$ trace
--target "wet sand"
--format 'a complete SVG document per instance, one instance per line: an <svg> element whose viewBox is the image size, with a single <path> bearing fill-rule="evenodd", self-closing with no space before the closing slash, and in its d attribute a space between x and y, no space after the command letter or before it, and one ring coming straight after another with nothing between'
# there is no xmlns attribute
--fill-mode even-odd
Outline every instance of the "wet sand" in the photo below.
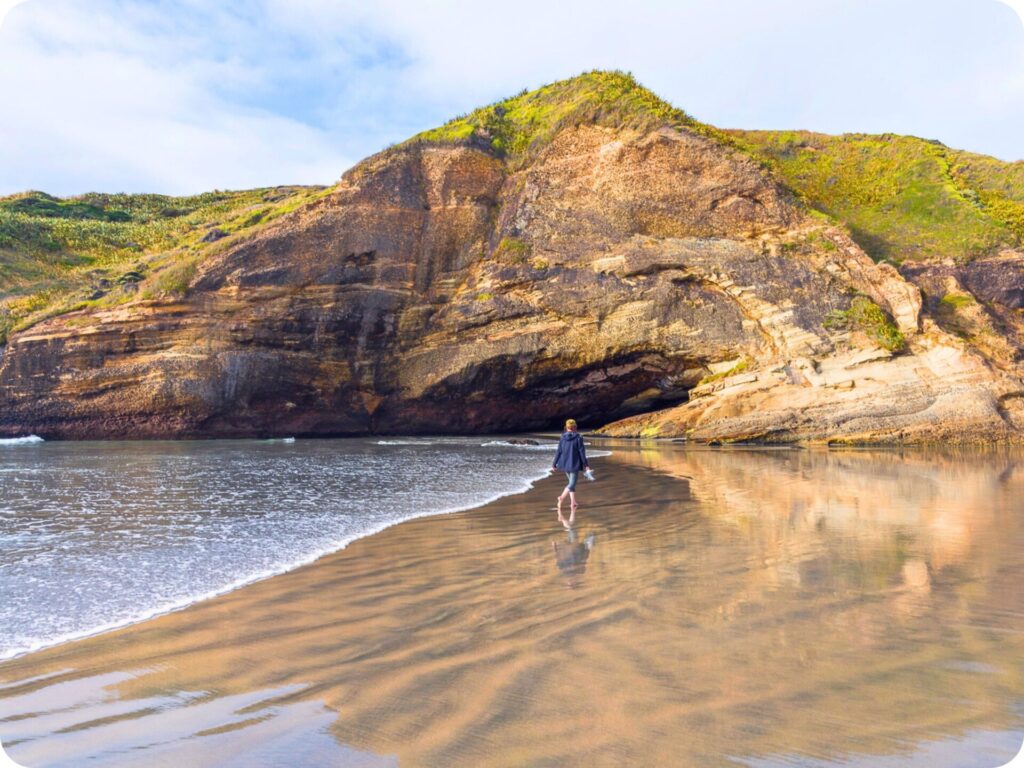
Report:
<svg viewBox="0 0 1024 768"><path fill-rule="evenodd" d="M998 766L1016 754L1024 735L1024 463L1008 456L955 457L921 454L690 450L619 445L614 455L593 461L601 481L580 486L582 505L569 532L552 510L558 478L476 510L404 522L303 568L138 625L0 663L0 736L11 757L28 766L387 765L417 766L716 765Z"/></svg>

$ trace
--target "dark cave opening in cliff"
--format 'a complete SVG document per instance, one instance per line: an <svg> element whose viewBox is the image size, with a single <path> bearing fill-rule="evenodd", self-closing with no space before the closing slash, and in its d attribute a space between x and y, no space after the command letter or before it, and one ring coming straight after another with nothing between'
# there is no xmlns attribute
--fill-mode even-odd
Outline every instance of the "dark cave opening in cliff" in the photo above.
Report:
<svg viewBox="0 0 1024 768"><path fill-rule="evenodd" d="M509 393L512 398L520 399L515 418L507 420L500 426L508 432L543 431L561 431L566 419L574 418L583 430L595 429L620 419L673 407L688 401L692 388L698 384L703 370L691 364L647 352L635 352L617 356L589 366L572 368L567 366L556 373L534 379L527 387Z"/></svg>
<svg viewBox="0 0 1024 768"><path fill-rule="evenodd" d="M511 355L472 366L438 383L416 399L386 399L371 417L367 432L371 434L512 434L534 432L560 432L568 418L575 419L582 429L591 430L626 417L667 408L686 402L692 389L706 370L693 362L646 350L633 350L585 366L571 360L549 359L542 362Z"/></svg>
<svg viewBox="0 0 1024 768"><path fill-rule="evenodd" d="M660 393L645 397L643 392L628 398L617 405L610 405L606 407L585 405L577 408L567 407L563 410L569 415L555 417L541 429L545 431L561 431L567 418L572 418L576 420L581 430L594 430L618 420L642 414L670 408L687 402L689 398L689 389L682 393Z"/></svg>

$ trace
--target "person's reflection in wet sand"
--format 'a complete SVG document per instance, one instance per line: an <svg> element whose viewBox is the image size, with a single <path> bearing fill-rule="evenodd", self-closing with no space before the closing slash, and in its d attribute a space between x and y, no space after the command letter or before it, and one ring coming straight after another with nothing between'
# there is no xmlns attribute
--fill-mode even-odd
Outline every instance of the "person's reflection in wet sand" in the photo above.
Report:
<svg viewBox="0 0 1024 768"><path fill-rule="evenodd" d="M558 519L567 530L567 539L552 541L552 545L558 568L566 578L567 587L575 588L581 585L586 566L587 560L596 540L595 533L588 534L581 543L575 528L575 509L567 520L560 512Z"/></svg>

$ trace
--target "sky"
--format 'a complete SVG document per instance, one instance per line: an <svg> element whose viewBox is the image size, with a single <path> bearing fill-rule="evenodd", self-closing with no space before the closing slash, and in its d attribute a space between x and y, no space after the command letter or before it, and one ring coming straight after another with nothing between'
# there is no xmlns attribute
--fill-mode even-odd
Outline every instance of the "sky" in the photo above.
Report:
<svg viewBox="0 0 1024 768"><path fill-rule="evenodd" d="M621 0L518 0L510 5L438 0L378 0L372 3L337 0L0 0L0 11L11 8L0 25L0 195L35 188L63 196L92 191L182 194L292 183L331 183L361 158L473 108L539 85L596 68L628 70L659 95L703 121L722 127L913 134L1010 161L1024 158L1024 25L1011 6L1024 0Z"/></svg>

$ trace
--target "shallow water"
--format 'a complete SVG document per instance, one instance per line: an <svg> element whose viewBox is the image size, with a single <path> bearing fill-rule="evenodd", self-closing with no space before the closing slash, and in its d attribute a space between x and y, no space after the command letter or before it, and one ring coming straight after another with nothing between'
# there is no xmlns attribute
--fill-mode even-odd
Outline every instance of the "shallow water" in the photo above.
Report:
<svg viewBox="0 0 1024 768"><path fill-rule="evenodd" d="M543 479L534 490L468 512L403 522L310 565L141 624L0 663L0 737L14 758L28 765L489 765L858 766L1000 766L1013 756L1024 738L1024 462L1010 455L951 456L932 453L641 450L621 444L611 456L593 461L600 481L580 488L583 504L568 531L550 508L560 481Z"/></svg>
<svg viewBox="0 0 1024 768"><path fill-rule="evenodd" d="M19 438L0 446L0 643L0 659L151 616L297 566L391 524L414 516L469 508L509 493L525 491L549 466L553 445L513 446L504 441L475 438L364 440L44 443L37 438Z"/></svg>

